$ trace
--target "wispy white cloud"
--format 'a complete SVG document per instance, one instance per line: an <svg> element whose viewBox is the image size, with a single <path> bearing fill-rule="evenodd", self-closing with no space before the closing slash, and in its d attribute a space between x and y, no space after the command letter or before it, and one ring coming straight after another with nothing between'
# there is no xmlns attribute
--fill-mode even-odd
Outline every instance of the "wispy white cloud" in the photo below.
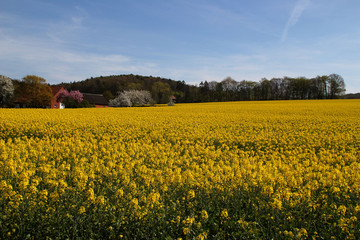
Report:
<svg viewBox="0 0 360 240"><path fill-rule="evenodd" d="M0 73L10 77L19 79L28 74L34 74L44 77L50 83L77 81L93 76L106 75L113 75L127 73L142 73L151 74L154 69L156 69L156 65L150 62L141 62L138 60L119 53L92 53L79 51L65 48L60 44L55 44L47 39L39 39L35 37L24 36L18 37L8 35L0 40ZM16 72L16 76L9 73Z"/></svg>
<svg viewBox="0 0 360 240"><path fill-rule="evenodd" d="M140 73L152 75L152 71L156 69L156 65L149 61L141 61L132 57L127 56L121 52L111 51L102 52L94 51L88 46L83 46L82 41L81 31L86 31L86 22L88 17L87 13L80 8L76 8L76 13L63 18L47 22L37 28L37 35L16 26L28 26L22 17L8 14L0 13L0 20L5 20L10 23L5 27L0 26L0 74L7 75L12 78L20 79L29 74L34 74L45 78L50 83L54 83L74 81L78 81L92 76L121 74L126 73Z"/></svg>
<svg viewBox="0 0 360 240"><path fill-rule="evenodd" d="M291 14L283 31L281 41L285 41L286 38L288 33L289 29L296 24L299 20L303 12L308 6L310 4L310 0L298 0Z"/></svg>

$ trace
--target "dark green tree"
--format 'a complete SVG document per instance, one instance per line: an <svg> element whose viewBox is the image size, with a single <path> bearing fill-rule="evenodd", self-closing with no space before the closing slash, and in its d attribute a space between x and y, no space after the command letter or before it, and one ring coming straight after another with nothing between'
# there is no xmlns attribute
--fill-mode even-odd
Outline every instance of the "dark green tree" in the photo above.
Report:
<svg viewBox="0 0 360 240"><path fill-rule="evenodd" d="M163 104L169 102L170 97L172 93L171 89L168 83L165 83L161 81L157 81L159 82L155 82L152 86L152 90L151 91L152 97L155 101L155 102Z"/></svg>
<svg viewBox="0 0 360 240"><path fill-rule="evenodd" d="M103 95L108 101L115 98L111 91L107 90L103 92Z"/></svg>

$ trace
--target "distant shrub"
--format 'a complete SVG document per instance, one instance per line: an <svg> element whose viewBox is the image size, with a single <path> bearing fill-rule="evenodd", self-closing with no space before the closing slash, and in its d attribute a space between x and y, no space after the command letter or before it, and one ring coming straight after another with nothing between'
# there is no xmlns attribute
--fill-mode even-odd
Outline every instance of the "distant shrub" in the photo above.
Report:
<svg viewBox="0 0 360 240"><path fill-rule="evenodd" d="M175 104L172 98L170 96L170 102L169 100L168 106L175 106Z"/></svg>

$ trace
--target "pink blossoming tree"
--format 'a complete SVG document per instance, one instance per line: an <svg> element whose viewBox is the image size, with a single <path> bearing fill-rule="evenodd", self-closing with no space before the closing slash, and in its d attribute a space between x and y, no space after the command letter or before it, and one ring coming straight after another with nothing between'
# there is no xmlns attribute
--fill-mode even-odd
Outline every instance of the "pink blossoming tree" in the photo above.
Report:
<svg viewBox="0 0 360 240"><path fill-rule="evenodd" d="M83 94L79 92L81 91L76 90L74 91L70 91L69 96L71 97L79 103L81 103L83 100Z"/></svg>

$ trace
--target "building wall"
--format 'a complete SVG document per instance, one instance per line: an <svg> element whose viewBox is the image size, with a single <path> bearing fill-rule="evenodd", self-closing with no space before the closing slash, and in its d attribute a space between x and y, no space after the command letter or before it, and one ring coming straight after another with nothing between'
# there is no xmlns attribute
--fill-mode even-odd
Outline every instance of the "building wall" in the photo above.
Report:
<svg viewBox="0 0 360 240"><path fill-rule="evenodd" d="M56 101L57 97L59 94L61 89L63 89L62 87L53 97L52 99L50 108L55 109L61 109L61 105L60 102L58 102Z"/></svg>
<svg viewBox="0 0 360 240"><path fill-rule="evenodd" d="M60 109L60 102L57 102L56 99L58 94L57 93L54 97L53 95L53 98L51 102L51 108L56 109Z"/></svg>
<svg viewBox="0 0 360 240"><path fill-rule="evenodd" d="M95 108L109 108L109 106L105 105L95 105Z"/></svg>

